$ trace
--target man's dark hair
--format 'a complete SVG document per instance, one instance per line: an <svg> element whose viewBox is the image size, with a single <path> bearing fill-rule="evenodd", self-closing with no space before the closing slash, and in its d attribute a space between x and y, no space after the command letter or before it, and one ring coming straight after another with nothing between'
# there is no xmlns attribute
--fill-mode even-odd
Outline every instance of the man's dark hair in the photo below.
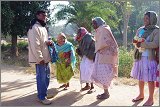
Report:
<svg viewBox="0 0 160 107"><path fill-rule="evenodd" d="M42 10L40 10L36 12L36 15L38 15L42 13L46 13L46 11Z"/></svg>
<svg viewBox="0 0 160 107"><path fill-rule="evenodd" d="M36 22L38 19L37 18L33 18L35 19L31 20L29 29L32 29L32 27ZM40 15L38 14L44 13L45 15L46 11L42 10L38 10L40 11L37 11L35 15Z"/></svg>

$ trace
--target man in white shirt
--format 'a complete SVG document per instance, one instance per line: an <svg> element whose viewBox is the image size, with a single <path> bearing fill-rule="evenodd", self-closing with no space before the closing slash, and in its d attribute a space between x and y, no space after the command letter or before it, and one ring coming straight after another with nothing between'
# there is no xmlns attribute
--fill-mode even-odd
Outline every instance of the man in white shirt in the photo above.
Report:
<svg viewBox="0 0 160 107"><path fill-rule="evenodd" d="M29 63L34 63L36 68L36 72L37 88L38 94L37 96L40 102L46 105L51 104L51 101L46 98L47 94L47 89L49 85L50 77L50 68L49 63L51 59L50 56L48 48L47 44L46 46L46 42L48 39L48 34L45 25L46 25L47 13L44 11L37 11L35 19L31 21L31 25L29 30L28 32L29 50Z"/></svg>

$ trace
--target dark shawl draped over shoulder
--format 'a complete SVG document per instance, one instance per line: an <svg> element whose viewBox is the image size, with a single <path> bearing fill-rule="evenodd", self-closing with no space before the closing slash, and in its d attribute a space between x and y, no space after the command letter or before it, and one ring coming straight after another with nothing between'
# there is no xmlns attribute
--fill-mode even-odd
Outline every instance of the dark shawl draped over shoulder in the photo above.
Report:
<svg viewBox="0 0 160 107"><path fill-rule="evenodd" d="M94 54L95 48L95 41L90 33L87 33L82 39L79 43L79 45L78 50L79 50L81 55L79 56L83 56L84 55L88 58L92 60L94 60L95 56L95 52Z"/></svg>
<svg viewBox="0 0 160 107"><path fill-rule="evenodd" d="M154 29L158 29L160 28L156 25L157 23L157 14L153 11L149 11L144 14L148 16L149 16L150 21L150 25L146 26L145 25L143 29L145 30L145 31L143 35L142 34L142 38L146 39L153 31ZM141 59L142 53L140 52L139 51L136 47L134 50L134 59L139 60Z"/></svg>

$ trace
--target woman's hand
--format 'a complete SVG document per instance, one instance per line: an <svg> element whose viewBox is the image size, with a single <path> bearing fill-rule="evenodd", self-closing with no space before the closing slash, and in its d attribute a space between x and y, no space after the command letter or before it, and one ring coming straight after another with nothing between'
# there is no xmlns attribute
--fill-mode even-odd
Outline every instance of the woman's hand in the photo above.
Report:
<svg viewBox="0 0 160 107"><path fill-rule="evenodd" d="M71 64L71 59L69 58L65 60L66 64L66 68L67 67Z"/></svg>
<svg viewBox="0 0 160 107"><path fill-rule="evenodd" d="M53 44L52 40L48 40L47 42L46 40L46 44L49 46L52 46L52 42Z"/></svg>
<svg viewBox="0 0 160 107"><path fill-rule="evenodd" d="M135 45L138 41L134 39L133 38L132 43L135 43Z"/></svg>
<svg viewBox="0 0 160 107"><path fill-rule="evenodd" d="M44 65L45 63L45 61L43 60L39 62L39 64Z"/></svg>
<svg viewBox="0 0 160 107"><path fill-rule="evenodd" d="M71 64L69 63L71 63L71 59L69 58L67 61L67 63Z"/></svg>
<svg viewBox="0 0 160 107"><path fill-rule="evenodd" d="M141 45L141 43L139 42L135 45L139 48Z"/></svg>

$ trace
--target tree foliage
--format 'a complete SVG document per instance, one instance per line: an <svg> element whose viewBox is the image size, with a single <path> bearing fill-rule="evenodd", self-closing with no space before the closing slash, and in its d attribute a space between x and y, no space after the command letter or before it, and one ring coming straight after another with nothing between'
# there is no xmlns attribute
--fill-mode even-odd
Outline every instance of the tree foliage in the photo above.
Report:
<svg viewBox="0 0 160 107"><path fill-rule="evenodd" d="M24 35L26 32L27 27L32 19L34 18L34 15L37 10L45 9L49 6L49 2L44 2L46 1L41 2L27 1L4 1L0 2L2 3L2 33L5 34L7 33L17 35Z"/></svg>
<svg viewBox="0 0 160 107"><path fill-rule="evenodd" d="M2 25L1 23L2 30L2 32L5 36L6 35L11 32L11 28L10 30L11 24L13 24L13 20L14 16L13 12L10 7L10 2L4 1L2 2L1 3L1 7L2 5L1 14L2 12L1 16L2 14L1 18L2 16L1 21Z"/></svg>
<svg viewBox="0 0 160 107"><path fill-rule="evenodd" d="M145 1L135 0L131 2L134 7L132 10L131 16L129 22L130 33L129 31L130 34L128 35L132 35L129 37L134 37L132 36L136 34L135 33L138 27L142 26L143 24L143 17L145 12L150 11L154 11L158 13L159 13L159 8L160 10L159 5L159 1L155 1L151 0L149 1L147 0L144 2Z"/></svg>
<svg viewBox="0 0 160 107"><path fill-rule="evenodd" d="M11 35L12 37L12 52L14 56L18 56L17 43L17 36L21 36L26 35L30 22L35 16L35 12L38 10L47 10L47 8L50 4L50 1L4 1L0 2L2 3L2 34L6 35L7 34Z"/></svg>
<svg viewBox="0 0 160 107"><path fill-rule="evenodd" d="M91 23L92 18L99 16L103 18L106 22L109 25L114 28L116 28L119 22L116 13L116 9L110 2L102 1L84 1L86 2L78 1L73 1L68 4L70 5L59 5L60 8L61 6L60 12L59 10L56 14L57 19L60 20L65 19L69 21L66 24L72 23L77 24L78 27L82 27L81 26L88 28L86 29L90 31L92 30Z"/></svg>

